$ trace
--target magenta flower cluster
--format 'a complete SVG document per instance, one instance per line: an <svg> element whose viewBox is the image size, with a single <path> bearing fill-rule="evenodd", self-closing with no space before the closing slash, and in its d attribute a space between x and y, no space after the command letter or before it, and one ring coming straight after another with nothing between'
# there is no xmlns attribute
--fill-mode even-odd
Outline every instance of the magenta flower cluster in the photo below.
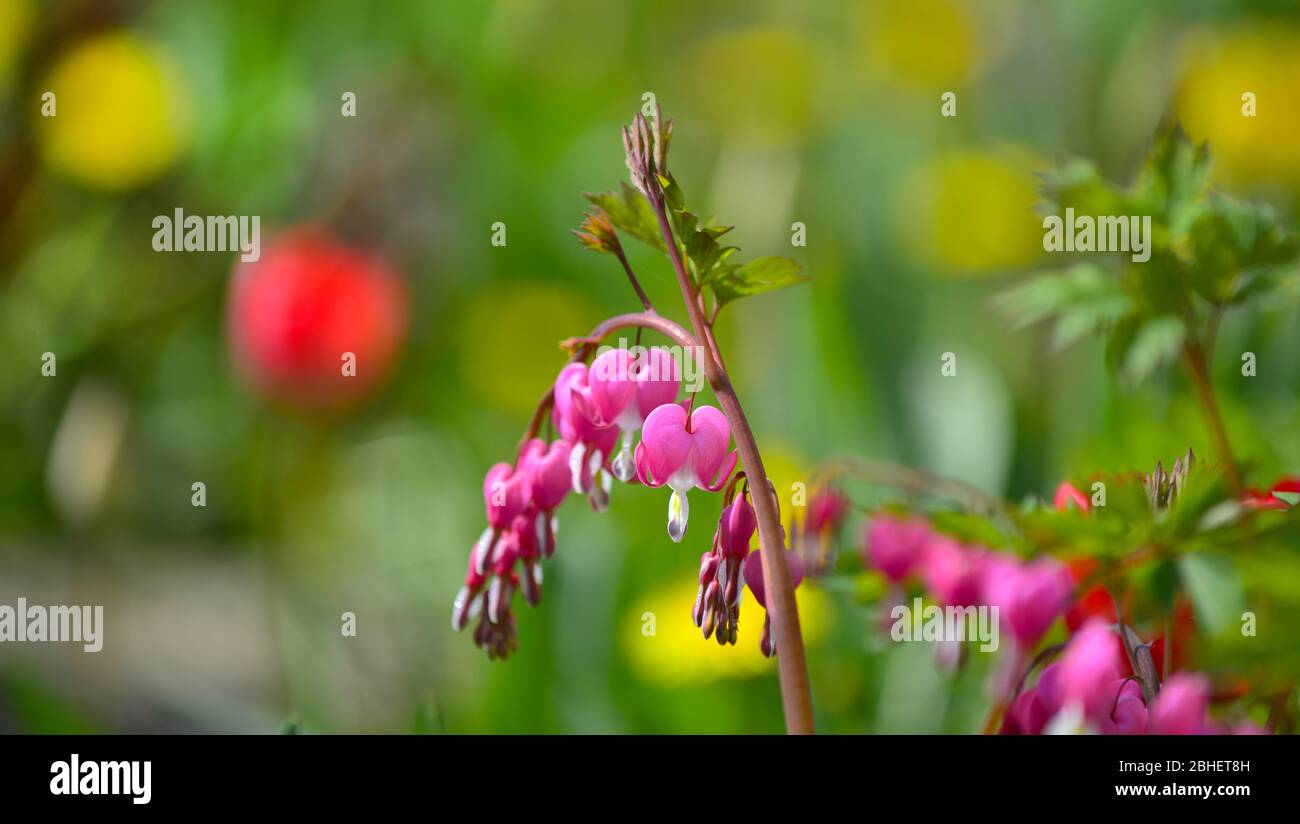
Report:
<svg viewBox="0 0 1300 824"><path fill-rule="evenodd" d="M1139 683L1135 678L1122 676L1123 663L1115 627L1095 618L1083 626L1070 640L1059 660L1043 668L1034 686L1021 692L1012 704L1003 723L1001 733L1035 735L1051 730L1054 719L1066 717L1076 724L1088 726L1104 734L1126 735L1143 734L1179 735L1208 734L1265 734L1265 729L1248 722L1230 726L1215 721L1209 716L1210 688L1208 679L1202 674L1185 672L1173 674L1161 687L1148 706Z"/></svg>
<svg viewBox="0 0 1300 824"><path fill-rule="evenodd" d="M619 348L602 351L590 365L577 361L563 367L553 385L552 424L559 437L549 443L534 437L524 443L514 464L498 463L489 470L482 485L488 525L471 550L465 582L454 601L452 623L457 632L477 618L473 641L494 659L504 657L517 647L515 622L511 606L517 590L531 606L541 601L542 562L555 552L557 524L555 511L570 491L586 495L593 509L602 511L608 507L613 480L671 487L667 531L674 542L682 541L689 521L688 491L698 487L714 493L725 487L738 461L727 420L716 408L676 400L681 390L681 367L669 349L654 347L637 352ZM746 556L756 520L748 509L748 535L739 523L729 533L729 558L715 570L718 595L710 595L711 618L720 629L719 641L734 640L741 574L739 566ZM642 439L632 450L638 430Z"/></svg>
<svg viewBox="0 0 1300 824"><path fill-rule="evenodd" d="M1096 617L1080 626L1064 646L1059 659L1041 669L1035 685L1018 693L1010 704L1002 724L1001 733L1035 735L1051 730L1060 718L1063 731L1088 728L1104 734L1146 734L1257 733L1263 729L1250 724L1226 727L1208 717L1209 683L1204 674L1177 672L1161 685L1148 706L1138 679L1128 674L1118 625ZM1022 661L1075 600L1075 584L1066 567L1052 557L1028 562L1003 552L962 544L932 527L920 518L883 515L873 518L865 531L864 559L894 584L915 581L946 606L997 606L1002 626L1009 629L1020 653L1013 660Z"/></svg>
<svg viewBox="0 0 1300 824"><path fill-rule="evenodd" d="M956 607L979 606L997 606L1000 618L1021 649L1031 649L1070 605L1074 587L1068 569L1057 560L1049 558L1028 562L1006 553L961 543L935 530L921 518L884 515L871 519L864 537L864 560L896 584L915 577L943 605Z"/></svg>

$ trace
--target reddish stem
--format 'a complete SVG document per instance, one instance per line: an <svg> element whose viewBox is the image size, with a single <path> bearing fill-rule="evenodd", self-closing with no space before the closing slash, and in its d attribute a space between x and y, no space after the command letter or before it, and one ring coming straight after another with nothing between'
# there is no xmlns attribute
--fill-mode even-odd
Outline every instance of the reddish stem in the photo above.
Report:
<svg viewBox="0 0 1300 824"><path fill-rule="evenodd" d="M569 363L585 361L604 338L613 332L626 328L649 329L660 333L688 351L698 346L693 336L678 324L651 311L614 316L597 325L587 337L576 340ZM520 443L519 448L536 436L555 399L553 387L543 395L536 406Z"/></svg>
<svg viewBox="0 0 1300 824"><path fill-rule="evenodd" d="M648 198L656 213L661 232L677 277L695 336L706 343L705 374L729 423L748 479L758 522L760 545L766 550L761 557L768 594L767 610L771 619L776 644L778 669L787 731L792 734L810 734L814 732L810 689L797 606L785 551L785 543L775 491L767 477L754 436L722 362L721 354L702 310L673 233L665 207L662 192L657 186L650 186Z"/></svg>

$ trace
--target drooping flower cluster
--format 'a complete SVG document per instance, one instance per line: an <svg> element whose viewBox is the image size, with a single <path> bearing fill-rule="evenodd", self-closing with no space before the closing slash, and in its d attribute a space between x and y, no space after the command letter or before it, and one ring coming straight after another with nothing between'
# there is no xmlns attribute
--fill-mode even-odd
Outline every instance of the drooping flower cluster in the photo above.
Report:
<svg viewBox="0 0 1300 824"><path fill-rule="evenodd" d="M474 640L492 659L504 657L518 646L511 604L516 590L533 606L541 600L542 562L555 552L557 522L555 511L570 490L586 494L594 510L601 511L608 507L613 479L672 488L667 529L674 541L681 541L687 526L687 492L696 486L714 492L725 486L737 462L736 452L729 452L730 428L722 413L711 407L677 403L682 373L675 357L667 348L606 349L589 365L576 361L565 366L554 381L551 420L559 437L549 443L535 437L524 443L514 464L498 463L486 474L483 490L488 525L472 549L465 581L454 602L452 624L459 631L477 617ZM752 509L748 510L749 533L742 538L743 525L738 521L728 546L741 554L723 564L722 590L714 617L722 620L719 641L734 637L742 563L755 527ZM633 454L633 443L638 428L643 435Z"/></svg>
<svg viewBox="0 0 1300 824"><path fill-rule="evenodd" d="M871 519L864 537L865 563L877 569L895 585L916 578L943 606L998 606L1001 619L1023 650L1034 646L1069 605L1074 586L1067 567L1054 559L1046 558L1027 562L1006 553L964 544L931 528L927 522L919 518L882 515Z"/></svg>
<svg viewBox="0 0 1300 824"><path fill-rule="evenodd" d="M739 612L744 588L748 587L760 606L767 609L761 549L750 551L750 543L757 530L757 516L747 497L747 490L725 504L714 535L712 548L701 556L698 589L692 615L695 625L702 629L705 640L714 636L720 645L735 644L737 640ZM773 657L777 652L771 629L770 615L766 613L759 648L765 657ZM790 572L792 589L798 587L803 577L803 565L797 552L789 552L786 557ZM734 486L726 496L730 499L735 491Z"/></svg>
<svg viewBox="0 0 1300 824"><path fill-rule="evenodd" d="M1139 680L1123 675L1124 664L1115 627L1095 618L1082 627L1071 639L1058 660L1041 669L1035 685L1020 692L1008 710L1001 729L1002 734L1034 735L1043 733L1088 731L1118 735L1151 734L1176 735L1199 734L1261 734L1267 730L1248 722L1228 726L1211 718L1208 712L1210 693L1209 681L1202 673L1176 672L1157 691L1148 705Z"/></svg>

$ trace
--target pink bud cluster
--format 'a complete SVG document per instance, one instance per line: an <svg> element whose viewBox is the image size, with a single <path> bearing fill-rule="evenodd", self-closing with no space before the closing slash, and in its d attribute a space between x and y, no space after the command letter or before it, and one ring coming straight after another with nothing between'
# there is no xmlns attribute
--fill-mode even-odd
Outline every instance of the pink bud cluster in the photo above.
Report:
<svg viewBox="0 0 1300 824"><path fill-rule="evenodd" d="M757 521L755 510L742 493L723 508L713 540L713 547L701 556L698 588L692 616L695 625L702 629L705 639L715 637L719 645L735 644L737 640L739 612L743 589L748 587L758 603L766 610L766 599L761 550L750 551L750 542L756 531ZM777 654L771 628L770 615L766 614L760 642L760 650L767 658ZM787 554L793 588L797 588L803 579L803 565L797 553Z"/></svg>
<svg viewBox="0 0 1300 824"><path fill-rule="evenodd" d="M1209 716L1210 689L1208 679L1200 673L1178 672L1161 685L1148 706L1140 684L1135 678L1122 676L1123 667L1116 627L1101 620L1091 620L1073 636L1057 661L1043 668L1035 685L1022 691L1012 703L1003 722L1001 734L1035 735L1053 730L1055 720L1068 717L1077 726L1105 734L1122 735L1259 734L1267 731L1249 722L1230 726L1215 721Z"/></svg>
<svg viewBox="0 0 1300 824"><path fill-rule="evenodd" d="M962 543L936 530L919 517L900 517L884 514L871 518L864 536L864 560L896 585L910 579L918 580L942 605L959 607L976 606L998 606L1000 616L1022 650L1032 648L1069 606L1074 586L1067 568L1055 559L1047 558L1027 562L1009 554Z"/></svg>
<svg viewBox="0 0 1300 824"><path fill-rule="evenodd" d="M736 465L736 452L728 452L731 431L724 415L712 407L677 403L682 381L679 364L670 350L654 347L638 351L611 348L598 355L590 366L577 361L563 367L553 386L552 424L560 437L549 443L535 437L524 444L514 464L498 463L485 476L483 491L488 525L471 550L465 582L454 601L452 623L457 632L477 617L474 640L493 659L505 657L518 646L511 604L517 590L531 606L541 601L542 563L555 551L556 509L570 490L586 494L594 510L602 511L608 506L612 479L672 488L667 529L675 542L685 535L688 515L686 493L695 486L716 492L725 485ZM730 594L740 585L739 558L723 566L729 576L719 583ZM724 619L722 641L734 631L734 620L724 595L713 617ZM634 455L632 444L639 429L643 433Z"/></svg>

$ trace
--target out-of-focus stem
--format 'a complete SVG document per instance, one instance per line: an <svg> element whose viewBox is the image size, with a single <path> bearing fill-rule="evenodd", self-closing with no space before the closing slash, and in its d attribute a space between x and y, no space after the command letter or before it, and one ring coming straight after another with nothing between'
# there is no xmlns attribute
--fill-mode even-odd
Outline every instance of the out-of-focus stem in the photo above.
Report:
<svg viewBox="0 0 1300 824"><path fill-rule="evenodd" d="M1243 489L1239 470L1232 452L1228 436L1210 379L1206 354L1199 343L1189 342L1184 344L1183 353L1204 415L1214 441L1220 462L1224 465L1230 489L1234 497L1240 497Z"/></svg>

